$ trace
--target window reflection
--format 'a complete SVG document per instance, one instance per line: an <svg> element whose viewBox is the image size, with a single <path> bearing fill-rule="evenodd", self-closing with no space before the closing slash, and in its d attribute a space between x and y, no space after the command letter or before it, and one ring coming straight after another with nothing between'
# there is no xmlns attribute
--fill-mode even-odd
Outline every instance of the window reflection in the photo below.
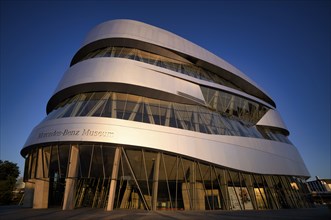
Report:
<svg viewBox="0 0 331 220"><path fill-rule="evenodd" d="M49 206L61 205L64 198L64 190L66 183L66 177L76 181L74 207L90 207L105 208L107 204L110 184L115 157L115 148L121 149L122 153L118 156L117 161L119 162L115 196L114 208L139 209L152 209L154 198L156 210L215 210L219 209L230 210L270 209L291 208L302 208L310 206L305 197L307 192L304 180L298 177L263 175L238 171L179 155L127 146L121 147L109 144L75 144L71 146L63 144L32 148L26 160L27 167L24 181L37 178L34 174L35 169L41 169L48 173L49 187ZM79 160L73 160L69 163L61 158L68 158L72 147L79 151ZM70 166L78 166L80 171L76 175L68 176L66 171L71 169ZM45 152L46 159L37 156L37 152Z"/></svg>
<svg viewBox="0 0 331 220"><path fill-rule="evenodd" d="M242 91L239 87L224 78L218 74L209 71L203 68L199 67L188 61L185 62L155 54L150 52L145 51L133 48L117 47L105 47L93 51L89 53L78 62L88 59L100 57L116 57L130 59L146 63L164 68L190 76L199 79L223 85L237 90Z"/></svg>
<svg viewBox="0 0 331 220"><path fill-rule="evenodd" d="M246 137L263 138L286 143L290 143L287 137L280 130L263 127L256 127L255 124L266 112L267 108L256 103L236 96L209 89L203 89L206 99L208 103L214 103L215 108L209 109L205 107L177 103L159 100L135 95L111 92L94 92L78 94L62 102L47 116L45 120L67 117L84 117L89 116L117 118L122 119L158 125L171 127L203 133L221 135L241 136ZM228 100L227 104L224 100Z"/></svg>

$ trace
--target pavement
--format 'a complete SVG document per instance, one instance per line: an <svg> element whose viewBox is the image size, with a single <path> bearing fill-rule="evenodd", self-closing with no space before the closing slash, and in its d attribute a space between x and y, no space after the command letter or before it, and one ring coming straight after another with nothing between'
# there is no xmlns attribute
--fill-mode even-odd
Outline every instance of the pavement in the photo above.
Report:
<svg viewBox="0 0 331 220"><path fill-rule="evenodd" d="M82 208L66 211L64 211L59 208L38 209L26 208L19 206L0 206L0 220L23 219L29 219L38 220L40 219L51 220L55 219L60 220L64 220L68 219L72 220L77 219L81 220L90 219L107 220L105 219L124 220L138 219L141 220L174 220L178 219L189 220L199 220L203 219L214 220L220 219L225 220L245 220L249 219L264 220L308 220L312 219L317 220L331 220L331 209L325 206L320 206L315 208L299 209L266 210L232 211L217 210L215 211L155 211L133 210L116 210L109 212L102 210L104 209L86 208Z"/></svg>

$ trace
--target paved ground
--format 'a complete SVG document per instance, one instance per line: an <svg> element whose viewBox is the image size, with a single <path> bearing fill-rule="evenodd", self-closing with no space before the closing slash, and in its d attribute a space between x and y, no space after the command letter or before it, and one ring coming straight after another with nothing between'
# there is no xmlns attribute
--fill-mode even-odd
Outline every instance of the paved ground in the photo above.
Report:
<svg viewBox="0 0 331 220"><path fill-rule="evenodd" d="M67 211L63 211L57 208L43 209L39 209L24 208L17 206L0 206L0 220L23 219L32 219L36 220L41 219L54 220L52 219L62 220L71 219L69 220L77 219L81 220L88 219L105 219L128 220L134 219L145 220L174 220L178 219L195 220L205 219L212 220L220 219L229 220L242 220L246 219L267 220L267 219L274 220L308 220L312 219L317 220L331 220L331 209L324 206L315 208L305 209L269 210L259 211L179 211L159 211L151 212L139 210L116 210L111 212L107 212L101 209L84 208Z"/></svg>

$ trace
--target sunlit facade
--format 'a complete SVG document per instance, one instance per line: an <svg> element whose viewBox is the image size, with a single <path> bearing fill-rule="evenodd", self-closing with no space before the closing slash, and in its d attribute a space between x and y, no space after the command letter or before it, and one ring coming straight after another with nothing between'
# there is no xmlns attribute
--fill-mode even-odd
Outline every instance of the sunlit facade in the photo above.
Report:
<svg viewBox="0 0 331 220"><path fill-rule="evenodd" d="M253 210L310 207L306 197L308 192L305 182L309 174L300 155L288 138L289 133L276 108L274 101L254 82L233 66L204 49L176 35L156 27L132 20L113 20L101 24L92 29L82 46L74 56L71 63L47 105L47 116L31 133L21 152L26 161L24 175L26 186L23 205L35 208L61 207L65 210L83 207L102 208L106 210L122 209L169 210Z"/></svg>

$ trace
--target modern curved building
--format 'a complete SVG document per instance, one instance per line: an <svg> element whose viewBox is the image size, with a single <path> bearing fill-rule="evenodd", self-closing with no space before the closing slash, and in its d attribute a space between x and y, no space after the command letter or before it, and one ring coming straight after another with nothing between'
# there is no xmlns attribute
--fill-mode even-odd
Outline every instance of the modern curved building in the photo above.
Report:
<svg viewBox="0 0 331 220"><path fill-rule="evenodd" d="M26 186L24 205L39 208L61 206L64 210L79 207L96 207L108 210L119 209L174 210L213 210L217 209L234 210L297 208L311 206L305 197L308 192L305 181L309 177L309 173L297 149L288 139L289 132L281 118L271 97L252 80L227 62L193 43L165 30L132 20L112 20L96 26L88 35L82 46L74 56L69 67L48 103L46 118L33 129L21 152L26 161L24 175Z"/></svg>

